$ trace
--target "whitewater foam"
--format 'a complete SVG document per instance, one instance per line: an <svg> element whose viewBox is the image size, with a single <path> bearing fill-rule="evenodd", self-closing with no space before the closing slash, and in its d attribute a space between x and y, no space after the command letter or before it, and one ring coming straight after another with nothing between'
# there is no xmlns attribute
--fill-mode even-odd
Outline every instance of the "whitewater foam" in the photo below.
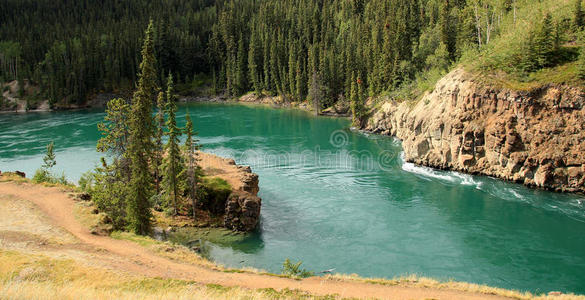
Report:
<svg viewBox="0 0 585 300"><path fill-rule="evenodd" d="M437 179L451 183L459 184L469 186L474 186L478 189L481 189L482 183L477 181L470 175L457 172L453 171L446 171L436 170L429 167L421 166L416 165L405 160L404 152L401 152L400 157L402 164L402 169L407 172L417 175L421 178L427 180L431 181L431 178Z"/></svg>

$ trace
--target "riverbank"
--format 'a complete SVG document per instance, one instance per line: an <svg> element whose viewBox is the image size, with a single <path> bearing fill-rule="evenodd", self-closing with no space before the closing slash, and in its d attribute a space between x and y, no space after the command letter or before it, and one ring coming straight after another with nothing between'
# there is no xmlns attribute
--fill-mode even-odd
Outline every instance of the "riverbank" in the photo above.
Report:
<svg viewBox="0 0 585 300"><path fill-rule="evenodd" d="M115 239L110 237L93 235L85 224L91 223L91 214L84 213L83 202L75 200L71 192L61 187L49 187L33 184L25 180L14 181L3 176L0 180L0 273L0 294L2 298L16 296L28 298L37 297L48 299L77 298L81 295L89 299L104 299L114 297L148 299L170 299L199 296L214 299L239 299L247 297L258 299L321 297L339 298L343 297L393 299L584 299L582 296L553 294L541 296L470 284L450 282L442 283L425 278L407 277L389 280L364 279L353 276L335 275L298 280L251 269L227 269L207 261L184 247L131 235L117 235Z"/></svg>
<svg viewBox="0 0 585 300"><path fill-rule="evenodd" d="M495 86L460 68L455 69L438 81L435 87L417 100L396 101L387 97L369 98L366 102L366 114L359 129L369 133L392 136L402 141L406 162L442 170L450 170L475 175L483 175L522 184L526 186L558 192L585 194L585 150L582 146L585 142L585 129L582 124L585 117L585 95L580 88L566 85L546 85L526 91L517 91ZM308 102L290 102L280 96L274 97L249 93L241 97L232 99L217 97L210 102L231 102L267 105L276 108L295 108L315 113ZM349 117L349 103L338 103L334 106L325 109L321 115L337 117ZM203 102L207 99L201 97L195 99L183 98L183 101Z"/></svg>
<svg viewBox="0 0 585 300"><path fill-rule="evenodd" d="M178 101L185 103L198 103L196 102L205 103L205 102L212 103L235 103L267 106L278 109L283 108L304 110L304 111L315 114L314 108L306 101L291 101L282 96L257 95L252 92L250 92L240 97L234 97L230 98L225 96L218 96L208 97L204 96L194 97L180 97ZM349 113L349 103L339 103L334 106L324 109L318 114L321 116L330 116L334 117L347 118L352 117Z"/></svg>
<svg viewBox="0 0 585 300"><path fill-rule="evenodd" d="M425 94L422 99L398 102L388 98L368 99L366 119L360 129L371 133L394 136L402 141L406 161L418 165L470 174L490 176L536 188L558 192L585 193L585 151L581 145L585 143L585 136L582 121L585 117L583 92L578 88L562 85L548 85L528 91L516 91L490 85L461 68L457 68L438 82L433 90ZM294 102L281 96L257 95L249 93L241 97L230 99L222 96L208 97L181 97L181 102L205 102L259 104L277 108L293 108L315 113L307 102ZM324 110L322 115L337 117L348 117L349 104L339 103Z"/></svg>

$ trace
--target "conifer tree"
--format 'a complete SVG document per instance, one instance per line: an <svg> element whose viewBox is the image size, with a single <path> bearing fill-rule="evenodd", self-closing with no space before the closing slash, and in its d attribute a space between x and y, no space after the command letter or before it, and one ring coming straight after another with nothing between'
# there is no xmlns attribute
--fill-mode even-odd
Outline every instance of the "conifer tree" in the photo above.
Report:
<svg viewBox="0 0 585 300"><path fill-rule="evenodd" d="M256 95L260 95L262 90L257 61L257 42L256 35L253 31L250 40L248 56L248 63L249 77L252 82L252 86Z"/></svg>
<svg viewBox="0 0 585 300"><path fill-rule="evenodd" d="M167 123L168 133L167 131L168 140L165 149L166 154L163 160L163 182L162 187L164 191L166 203L172 205L173 215L176 215L178 211L178 201L179 196L182 192L184 183L184 162L178 145L181 132L176 123L176 114L177 108L173 93L173 80L172 75L169 75L167 85L167 112L168 118Z"/></svg>
<svg viewBox="0 0 585 300"><path fill-rule="evenodd" d="M56 165L56 161L54 151L54 143L51 141L46 147L46 154L43 159L44 163L42 167L47 170L50 169Z"/></svg>
<svg viewBox="0 0 585 300"><path fill-rule="evenodd" d="M321 103L323 95L322 94L322 88L320 78L317 72L313 72L309 88L309 97L311 102L312 102L314 110L316 115L319 115L321 111Z"/></svg>
<svg viewBox="0 0 585 300"><path fill-rule="evenodd" d="M352 123L354 126L358 126L360 117L359 114L359 109L358 105L359 99L357 83L357 79L354 72L353 74L352 72L351 90L350 95L350 103L352 115Z"/></svg>
<svg viewBox="0 0 585 300"><path fill-rule="evenodd" d="M584 21L585 23L584 16L585 16L582 7L582 0L575 0L575 4L573 20L573 26L576 31L583 29Z"/></svg>
<svg viewBox="0 0 585 300"><path fill-rule="evenodd" d="M552 19L551 15L547 13L539 26L535 35L534 43L533 47L535 48L536 60L537 68L541 68L545 67L549 65L552 59L553 45L553 30Z"/></svg>
<svg viewBox="0 0 585 300"><path fill-rule="evenodd" d="M156 190L156 194L160 194L160 182L161 174L160 170L162 162L163 152L163 147L162 138L164 134L165 120L165 111L166 107L165 103L164 92L160 91L157 100L156 128L155 141L155 149L153 163L153 167L155 180Z"/></svg>
<svg viewBox="0 0 585 300"><path fill-rule="evenodd" d="M193 219L196 220L197 196L197 187L199 179L199 168L197 164L198 159L198 155L197 150L200 150L199 140L195 139L194 136L196 134L193 130L193 124L189 113L187 110L186 119L185 133L187 136L185 146L185 152L187 156L186 167L186 176L187 186L192 204L193 212L192 210Z"/></svg>
<svg viewBox="0 0 585 300"><path fill-rule="evenodd" d="M103 136L98 140L97 147L98 152L109 152L113 154L115 158L120 158L125 154L127 149L129 136L128 119L130 116L130 107L124 99L119 98L108 101L106 109L106 115L104 119L104 122L98 123L98 129Z"/></svg>
<svg viewBox="0 0 585 300"><path fill-rule="evenodd" d="M240 95L247 90L248 86L247 85L248 82L246 77L247 71L246 69L248 61L247 54L245 50L244 40L242 36L238 41L237 63L236 68L235 89L234 96Z"/></svg>
<svg viewBox="0 0 585 300"><path fill-rule="evenodd" d="M142 60L140 67L138 86L133 96L131 112L129 122L129 127L130 137L128 149L128 156L131 160L131 179L129 185L128 210L128 223L129 229L138 234L143 235L147 234L150 230L150 221L152 216L151 205L149 201L151 194L152 176L149 163L153 156L154 121L152 115L153 98L157 89L156 80L157 76L156 69L156 60L154 55L153 34L153 22L151 20L146 31L142 51Z"/></svg>

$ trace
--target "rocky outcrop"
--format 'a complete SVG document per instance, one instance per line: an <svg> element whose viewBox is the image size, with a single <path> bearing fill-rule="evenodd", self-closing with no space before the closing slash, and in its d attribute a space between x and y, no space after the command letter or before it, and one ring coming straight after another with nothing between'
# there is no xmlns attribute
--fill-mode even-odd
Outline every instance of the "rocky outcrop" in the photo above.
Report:
<svg viewBox="0 0 585 300"><path fill-rule="evenodd" d="M261 200L257 195L259 191L259 178L257 174L253 173L250 167L237 165L233 159L224 158L211 154L202 152L198 152L199 158L199 164L204 172L208 176L216 176L223 179L229 183L232 188L232 192L227 198L225 202L224 221L224 226L229 229L248 232L254 230L259 223L261 206Z"/></svg>
<svg viewBox="0 0 585 300"><path fill-rule="evenodd" d="M224 221L225 227L234 230L248 232L254 230L258 223L260 217L261 199L258 197L247 192L237 191L231 194L228 198L226 205Z"/></svg>
<svg viewBox="0 0 585 300"><path fill-rule="evenodd" d="M406 160L421 165L491 176L557 191L584 192L585 175L585 112L584 108L585 96L581 89L560 85L548 85L532 91L524 92L486 87L462 69L457 69L440 80L433 91L427 94L413 107L405 103L385 102L369 119L364 129L372 132L396 136L402 140Z"/></svg>

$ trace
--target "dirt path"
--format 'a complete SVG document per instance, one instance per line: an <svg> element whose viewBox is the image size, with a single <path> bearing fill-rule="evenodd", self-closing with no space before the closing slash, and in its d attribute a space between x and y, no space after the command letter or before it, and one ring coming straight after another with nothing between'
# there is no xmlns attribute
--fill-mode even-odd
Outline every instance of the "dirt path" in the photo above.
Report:
<svg viewBox="0 0 585 300"><path fill-rule="evenodd" d="M117 266L121 269L151 277L158 277L191 280L205 284L213 283L228 286L238 286L251 289L266 288L273 288L277 290L287 289L299 289L315 295L324 295L337 294L343 297L395 299L506 299L497 296L443 289L437 289L403 286L389 286L356 282L327 280L319 277L314 277L302 280L295 280L265 275L241 273L228 273L214 270L201 266L178 263L156 255L132 242L93 235L77 221L73 214L75 203L68 195L57 188L50 188L26 183L20 184L9 182L0 182L0 195L17 197L31 202L37 205L43 213L47 215L53 224L62 228L69 232L86 245L97 250L105 251L110 255L118 256L123 263Z"/></svg>

